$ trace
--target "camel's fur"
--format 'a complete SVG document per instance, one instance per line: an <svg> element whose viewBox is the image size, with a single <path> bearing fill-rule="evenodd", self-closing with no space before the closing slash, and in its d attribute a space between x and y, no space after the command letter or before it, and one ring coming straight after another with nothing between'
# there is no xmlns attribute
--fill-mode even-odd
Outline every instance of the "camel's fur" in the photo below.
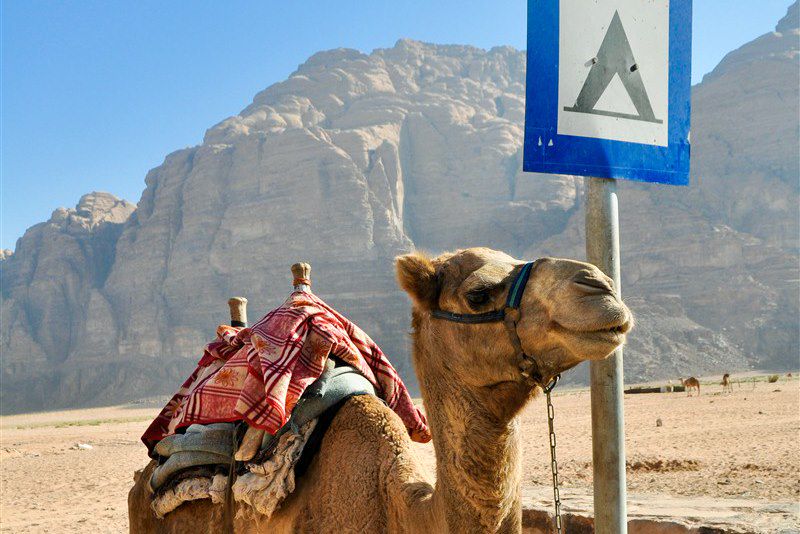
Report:
<svg viewBox="0 0 800 534"><path fill-rule="evenodd" d="M502 308L510 282L522 263L502 253L486 249L469 249L431 259L418 253L397 258L398 280L413 300L413 358L431 428L437 461L435 488L430 481L431 476L421 470L408 435L399 418L375 397L356 397L347 402L334 419L308 472L298 481L296 490L270 519L238 513L235 524L236 532L307 532L312 533L381 532L461 533L466 532L521 532L520 492L522 444L517 415L538 390L519 373L519 362L502 323L466 325L433 319L428 311L435 307L466 314ZM622 343L631 323L630 313L613 291L612 281L591 265L567 260L540 259L526 286L517 331L526 353L535 355L544 374L552 375L570 368L583 360L604 358ZM129 496L131 532L221 532L223 506L204 500L184 504L162 520L155 519L149 507L148 483L152 463L137 481Z"/></svg>

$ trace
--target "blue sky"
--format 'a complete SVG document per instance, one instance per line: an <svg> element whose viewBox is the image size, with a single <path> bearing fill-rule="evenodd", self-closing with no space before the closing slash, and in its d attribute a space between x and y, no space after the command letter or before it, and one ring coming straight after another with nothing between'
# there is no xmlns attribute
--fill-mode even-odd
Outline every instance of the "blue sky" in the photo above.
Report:
<svg viewBox="0 0 800 534"><path fill-rule="evenodd" d="M526 1L450 1L280 1L172 2L141 0L124 2L83 0L79 1L2 0L2 29L2 184L0 246L11 249L28 226L46 220L57 206L73 206L83 193L102 189L137 203L144 186L144 175L173 150L200 143L207 128L244 108L256 92L287 76L312 53L324 49L349 46L363 51L392 46L398 38L407 37L431 42L469 44L486 48L501 44L525 48ZM775 27L791 0L694 0L693 45L693 78L696 83L728 52Z"/></svg>

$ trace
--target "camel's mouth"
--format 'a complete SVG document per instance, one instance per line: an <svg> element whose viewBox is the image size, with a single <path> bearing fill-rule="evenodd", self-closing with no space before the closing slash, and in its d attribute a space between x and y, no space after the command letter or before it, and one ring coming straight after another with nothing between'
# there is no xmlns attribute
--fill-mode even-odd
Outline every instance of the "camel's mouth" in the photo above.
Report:
<svg viewBox="0 0 800 534"><path fill-rule="evenodd" d="M567 327L560 323L555 322L555 326L559 329L563 331L575 334L591 334L614 333L625 334L630 331L633 325L632 319L628 316L627 316L619 320L616 320L608 324L598 327L594 325L585 329L583 328Z"/></svg>
<svg viewBox="0 0 800 534"><path fill-rule="evenodd" d="M626 334L631 328L630 320L625 322L626 323L621 324L590 331L590 333L601 333L622 334Z"/></svg>
<svg viewBox="0 0 800 534"><path fill-rule="evenodd" d="M570 336L578 337L586 341L607 344L617 346L623 344L626 338L626 334L630 331L633 325L632 320L629 315L620 320L614 321L613 323L584 330L580 330L572 328L567 328L559 324L557 326L562 332Z"/></svg>
<svg viewBox="0 0 800 534"><path fill-rule="evenodd" d="M581 336L587 338L598 341L620 344L625 341L625 333L618 327L588 332L584 332L580 333Z"/></svg>

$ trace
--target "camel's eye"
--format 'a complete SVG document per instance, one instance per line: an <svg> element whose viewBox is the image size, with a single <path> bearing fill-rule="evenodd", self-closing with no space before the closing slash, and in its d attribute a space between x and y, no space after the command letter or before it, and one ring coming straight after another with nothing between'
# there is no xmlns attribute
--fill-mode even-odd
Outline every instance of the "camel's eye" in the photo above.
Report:
<svg viewBox="0 0 800 534"><path fill-rule="evenodd" d="M477 290L473 290L466 294L466 298L470 306L474 308L478 308L484 305L489 302L490 298L490 293L488 289L481 289Z"/></svg>

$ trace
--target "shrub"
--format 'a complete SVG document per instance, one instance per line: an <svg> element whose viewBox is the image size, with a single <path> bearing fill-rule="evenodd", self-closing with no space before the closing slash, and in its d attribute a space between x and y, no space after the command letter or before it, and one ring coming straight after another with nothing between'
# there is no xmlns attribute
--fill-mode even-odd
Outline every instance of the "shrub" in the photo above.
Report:
<svg viewBox="0 0 800 534"><path fill-rule="evenodd" d="M780 376L776 374L774 375L770 375L768 378L768 382L770 383L774 383L778 381L779 377Z"/></svg>

